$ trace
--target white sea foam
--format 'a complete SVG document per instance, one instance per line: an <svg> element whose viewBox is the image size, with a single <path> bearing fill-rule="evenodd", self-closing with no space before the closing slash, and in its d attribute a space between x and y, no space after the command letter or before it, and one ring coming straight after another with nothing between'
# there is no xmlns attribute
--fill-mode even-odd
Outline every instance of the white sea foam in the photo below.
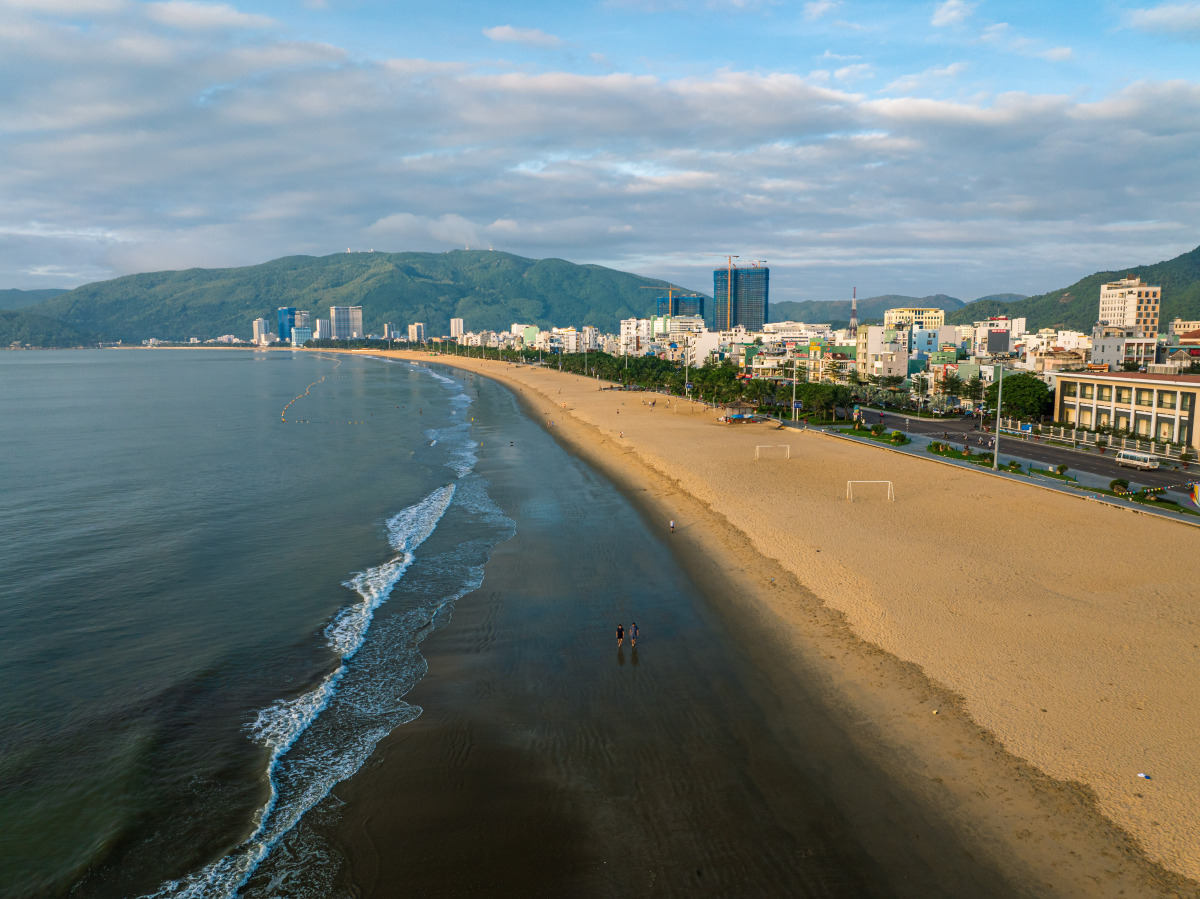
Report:
<svg viewBox="0 0 1200 899"><path fill-rule="evenodd" d="M356 771L391 728L372 728L338 747L326 749L296 763L298 769L286 778L296 787L285 806L279 807L281 767L285 755L308 731L335 697L338 684L347 672L346 663L361 648L375 612L412 563L415 551L433 532L455 496L454 483L438 489L418 503L401 511L387 521L388 539L397 556L386 563L358 573L343 585L357 592L361 600L342 610L324 631L330 646L344 661L315 688L293 699L279 700L259 712L247 729L254 739L266 746L270 752L267 773L270 789L268 799L256 813L254 833L233 852L188 877L162 885L149 899L200 899L204 897L231 897L238 891L278 841L336 784ZM421 709L401 703L395 713L402 719L416 718Z"/></svg>

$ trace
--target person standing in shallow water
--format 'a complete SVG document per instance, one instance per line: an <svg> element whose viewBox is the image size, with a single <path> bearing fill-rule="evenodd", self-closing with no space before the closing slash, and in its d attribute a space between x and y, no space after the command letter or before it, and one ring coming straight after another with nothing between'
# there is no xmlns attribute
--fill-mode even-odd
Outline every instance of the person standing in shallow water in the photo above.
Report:
<svg viewBox="0 0 1200 899"><path fill-rule="evenodd" d="M624 637L624 631L623 624L618 623L616 630L616 637L619 649L622 646Z"/></svg>

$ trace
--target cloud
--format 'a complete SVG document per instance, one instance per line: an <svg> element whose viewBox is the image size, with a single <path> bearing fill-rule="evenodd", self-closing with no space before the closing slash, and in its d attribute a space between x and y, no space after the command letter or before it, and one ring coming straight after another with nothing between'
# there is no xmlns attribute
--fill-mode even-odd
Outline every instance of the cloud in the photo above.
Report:
<svg viewBox="0 0 1200 899"><path fill-rule="evenodd" d="M931 19L931 24L935 27L943 27L960 24L970 17L974 9L974 5L961 0L944 0L935 10Z"/></svg>
<svg viewBox="0 0 1200 899"><path fill-rule="evenodd" d="M817 20L837 8L840 4L840 0L812 0L804 4L803 16L806 20L813 21Z"/></svg>
<svg viewBox="0 0 1200 899"><path fill-rule="evenodd" d="M873 77L874 73L872 68L869 64L863 63L859 63L839 68L833 72L833 77L844 82L851 82Z"/></svg>
<svg viewBox="0 0 1200 899"><path fill-rule="evenodd" d="M145 4L146 15L154 21L167 26L186 30L197 29L266 28L277 23L265 16L243 13L226 4L211 4L196 2L192 0L163 0Z"/></svg>
<svg viewBox="0 0 1200 899"><path fill-rule="evenodd" d="M104 15L123 12L131 7L129 0L0 0L0 10L5 9L33 12L49 16L61 16L68 17Z"/></svg>
<svg viewBox="0 0 1200 899"><path fill-rule="evenodd" d="M968 69L967 63L957 62L943 67L935 67L929 68L920 73L905 75L892 81L883 90L887 92L906 93L929 88L937 83L956 78Z"/></svg>
<svg viewBox="0 0 1200 899"><path fill-rule="evenodd" d="M1127 21L1131 27L1149 32L1173 34L1189 38L1200 39L1200 2L1187 2L1160 5L1155 7L1131 10L1128 14Z"/></svg>
<svg viewBox="0 0 1200 899"><path fill-rule="evenodd" d="M549 48L557 48L562 46L563 42L560 38L537 29L522 29L507 25L484 29L482 33L491 40L504 43L515 43L530 46Z"/></svg>
<svg viewBox="0 0 1200 899"><path fill-rule="evenodd" d="M248 264L287 254L335 252L348 246L439 251L469 245L608 264L704 289L712 274L696 247L746 246L772 260L774 297L839 297L851 272L874 292L982 294L1003 290L1036 293L1095 270L1166 257L1195 245L1195 222L1200 221L1200 86L1187 81L1143 82L1090 103L1065 95L1012 92L971 99L935 97L966 70L960 61L894 80L883 97L854 92L854 79L872 76L866 61L849 61L826 79L783 71L700 70L679 78L615 71L502 70L463 62L409 58L370 61L319 43L283 40L270 29L164 29L138 15L117 35L30 15L19 34L0 31L0 132L6 161L0 172L0 286L42 286L174 267ZM1010 47L1010 28L996 36Z"/></svg>
<svg viewBox="0 0 1200 899"><path fill-rule="evenodd" d="M1003 51L1025 56L1039 58L1054 62L1062 62L1073 58L1073 50L1069 47L1046 48L1042 42L1016 34L1008 23L996 23L986 27L978 40L992 45Z"/></svg>

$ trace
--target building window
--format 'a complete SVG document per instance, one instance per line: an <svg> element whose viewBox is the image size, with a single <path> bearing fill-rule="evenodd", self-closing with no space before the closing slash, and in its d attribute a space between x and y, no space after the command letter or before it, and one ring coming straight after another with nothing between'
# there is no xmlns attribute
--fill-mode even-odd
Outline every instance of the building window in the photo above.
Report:
<svg viewBox="0 0 1200 899"><path fill-rule="evenodd" d="M1144 417L1140 417L1136 419L1135 427L1136 435L1144 437L1149 437L1151 423L1149 419Z"/></svg>
<svg viewBox="0 0 1200 899"><path fill-rule="evenodd" d="M1186 411L1191 410L1194 406L1194 400L1195 394L1183 393L1180 397L1180 406L1181 410Z"/></svg>
<svg viewBox="0 0 1200 899"><path fill-rule="evenodd" d="M1112 398L1112 388L1108 386L1100 386L1099 389L1098 397L1100 401L1110 402Z"/></svg>
<svg viewBox="0 0 1200 899"><path fill-rule="evenodd" d="M1152 406L1153 402L1153 390L1139 389L1136 392L1136 404L1140 406Z"/></svg>
<svg viewBox="0 0 1200 899"><path fill-rule="evenodd" d="M1174 409L1176 404L1176 394L1172 391L1159 391L1158 404L1159 408Z"/></svg>
<svg viewBox="0 0 1200 899"><path fill-rule="evenodd" d="M1092 399L1094 396L1094 385L1090 384L1084 384L1082 387L1082 397L1085 399Z"/></svg>
<svg viewBox="0 0 1200 899"><path fill-rule="evenodd" d="M1080 424L1085 427L1092 427L1093 414L1092 410L1088 408L1080 409Z"/></svg>
<svg viewBox="0 0 1200 899"><path fill-rule="evenodd" d="M1123 431L1129 430L1129 418L1128 414L1118 414L1116 417L1116 428Z"/></svg>
<svg viewBox="0 0 1200 899"><path fill-rule="evenodd" d="M1063 385L1063 397L1077 397L1077 383L1073 382L1065 382Z"/></svg>

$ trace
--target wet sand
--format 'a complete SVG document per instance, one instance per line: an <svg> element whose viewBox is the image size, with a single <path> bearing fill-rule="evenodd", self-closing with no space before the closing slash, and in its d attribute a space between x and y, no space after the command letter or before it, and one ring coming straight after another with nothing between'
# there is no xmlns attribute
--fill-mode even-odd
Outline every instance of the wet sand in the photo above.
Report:
<svg viewBox="0 0 1200 899"><path fill-rule="evenodd" d="M338 794L348 801L337 840L349 857L348 880L368 895L392 895L391 885L427 884L415 893L687 893L703 885L692 858L720 858L718 847L732 847L705 884L715 892L793 892L783 887L798 871L816 891L842 895L1194 895L1194 803L1163 801L1159 773L1124 785L1129 805L1151 816L1144 828L1140 817L1108 802L1104 777L1081 778L1073 765L1115 771L1131 740L1159 748L1158 770L1174 792L1196 768L1177 772L1163 764L1186 765L1196 731L1182 699L1196 657L1134 658L1117 673L1082 654L1124 606L1104 597L1129 597L1129 575L1110 576L1107 592L1097 597L1096 575L1070 588L1056 569L1065 554L1111 550L1109 539L1185 559L1195 549L1193 531L1165 523L812 435L713 425L713 414L667 410L661 399L652 413L639 396L599 392L595 381L493 363L457 361L505 381L522 397L539 426L604 473L636 503L650 526L675 518L681 526L668 540L675 557L703 592L710 628L731 658L743 705L735 738L724 750L695 741L690 754L672 759L691 719L666 720L645 749L674 791L621 806L619 785L574 783L581 771L626 772L635 761L611 755L611 746L582 751L569 765L537 745L511 745L511 724L521 719L491 702L479 702L483 682L499 694L520 664L467 626L485 597L464 600L448 633L430 640L431 675L408 697L428 710L415 724L396 731L382 755ZM1143 723L1134 735L1096 714L1085 693L1097 675L1111 679L1117 692L1151 679L1163 703L1177 703L1165 742ZM900 500L895 504L841 501L847 469L866 478L891 476ZM1173 634L1173 645L1197 636L1187 603L1161 603L1145 641ZM820 812L788 818L767 800L747 814L757 826L740 830L730 801L746 794L769 797L781 792ZM712 802L688 794L688 775L662 772L740 769L731 782L712 786ZM754 444L788 441L791 462L752 462ZM607 866L635 857L653 883L605 876ZM819 877L804 867L830 844L849 848ZM1158 594L1194 597L1182 572ZM622 849L621 833L638 833L648 854ZM983 504L991 511L977 528L961 510ZM774 848L762 840L761 827L789 835ZM645 837L667 815L670 838ZM1019 550L1033 574L1002 561ZM1038 727L1021 729L1032 695ZM657 699L687 693L669 682Z"/></svg>

